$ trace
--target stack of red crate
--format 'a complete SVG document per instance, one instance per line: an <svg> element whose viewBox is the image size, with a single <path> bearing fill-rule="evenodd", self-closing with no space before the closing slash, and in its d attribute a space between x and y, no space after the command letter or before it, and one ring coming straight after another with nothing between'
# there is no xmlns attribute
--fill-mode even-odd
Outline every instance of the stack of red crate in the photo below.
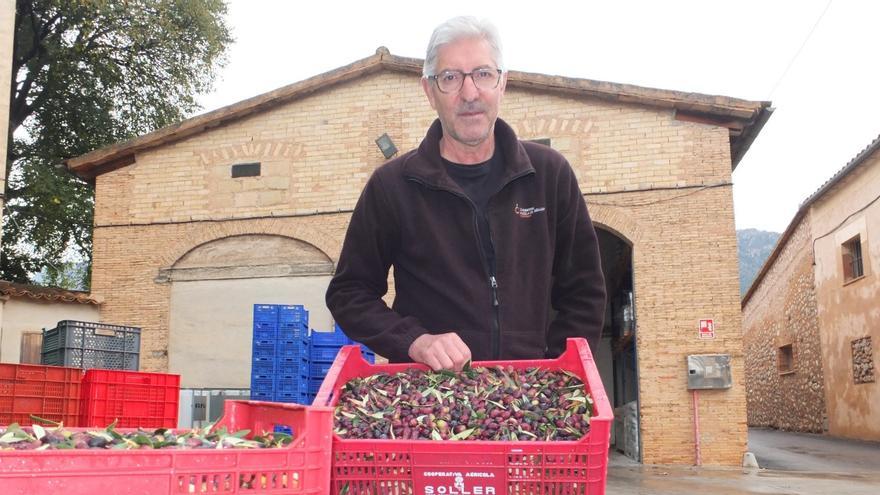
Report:
<svg viewBox="0 0 880 495"><path fill-rule="evenodd" d="M0 425L15 423L26 425L33 424L33 416L56 422L61 422L69 426L77 426L79 418L82 370L74 368L34 365L0 363Z"/></svg>
<svg viewBox="0 0 880 495"><path fill-rule="evenodd" d="M82 384L82 406L79 425L86 427L105 427L115 421L118 427L171 428L177 427L180 383L180 376L172 374L137 372L116 370L91 369L86 371Z"/></svg>
<svg viewBox="0 0 880 495"><path fill-rule="evenodd" d="M177 428L180 381L180 375L101 369L82 370L78 368L66 367L0 363L0 426L14 423L29 425L35 422L35 417L70 426L104 427L116 421L117 427Z"/></svg>

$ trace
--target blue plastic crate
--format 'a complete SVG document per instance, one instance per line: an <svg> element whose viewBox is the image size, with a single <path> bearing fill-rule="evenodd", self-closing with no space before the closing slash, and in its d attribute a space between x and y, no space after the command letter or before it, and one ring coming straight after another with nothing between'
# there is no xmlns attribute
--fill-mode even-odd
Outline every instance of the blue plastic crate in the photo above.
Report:
<svg viewBox="0 0 880 495"><path fill-rule="evenodd" d="M278 321L285 323L308 323L308 313L302 305L287 305L278 307Z"/></svg>
<svg viewBox="0 0 880 495"><path fill-rule="evenodd" d="M255 380L275 380L275 372L270 368L258 368L251 371L251 384Z"/></svg>
<svg viewBox="0 0 880 495"><path fill-rule="evenodd" d="M281 340L303 340L308 338L308 330L306 325L297 323L278 323L277 338Z"/></svg>
<svg viewBox="0 0 880 495"><path fill-rule="evenodd" d="M278 323L260 322L255 322L253 326L253 340L268 341L275 340L278 336Z"/></svg>
<svg viewBox="0 0 880 495"><path fill-rule="evenodd" d="M275 357L258 356L254 356L253 360L251 360L251 369L253 370L254 366L260 366L258 367L268 366L272 366L274 372L276 364L275 361Z"/></svg>
<svg viewBox="0 0 880 495"><path fill-rule="evenodd" d="M250 396L251 400L272 401L274 400L274 395L276 395L271 392L255 391L252 390Z"/></svg>
<svg viewBox="0 0 880 495"><path fill-rule="evenodd" d="M333 363L332 361L330 362L323 361L315 362L314 361L309 364L309 378L319 377L324 378L331 367Z"/></svg>
<svg viewBox="0 0 880 495"><path fill-rule="evenodd" d="M254 304L254 322L270 322L274 323L278 321L278 315L279 313L277 305L265 304Z"/></svg>
<svg viewBox="0 0 880 495"><path fill-rule="evenodd" d="M295 339L281 339L277 340L277 349L282 350L287 350L287 349L304 352L308 350L309 343L305 339L301 338Z"/></svg>
<svg viewBox="0 0 880 495"><path fill-rule="evenodd" d="M326 346L326 345L313 345L310 348L309 357L311 361L333 361L341 348L341 345Z"/></svg>
<svg viewBox="0 0 880 495"><path fill-rule="evenodd" d="M308 365L309 361L304 359L284 358L275 362L275 374L283 376L304 375L308 373Z"/></svg>
<svg viewBox="0 0 880 495"><path fill-rule="evenodd" d="M362 353L367 361L374 364L374 353L365 345L354 341L346 337L344 345L360 345ZM334 333L340 334L344 335L344 332L338 324L334 324Z"/></svg>
<svg viewBox="0 0 880 495"><path fill-rule="evenodd" d="M273 429L274 434L275 433L281 433L293 436L293 431L289 426L285 425L275 425Z"/></svg>
<svg viewBox="0 0 880 495"><path fill-rule="evenodd" d="M274 343L270 344L266 344L258 345L256 344L253 346L252 355L254 361L259 360L271 360L275 358L275 347Z"/></svg>
<svg viewBox="0 0 880 495"><path fill-rule="evenodd" d="M274 392L276 394L303 394L309 391L308 387L297 381L289 382L291 381L287 381L280 384L280 388L276 388Z"/></svg>
<svg viewBox="0 0 880 495"><path fill-rule="evenodd" d="M307 381L304 377L296 376L287 377L287 376L277 377L275 384L275 393L289 392L303 393L307 391L308 387Z"/></svg>
<svg viewBox="0 0 880 495"><path fill-rule="evenodd" d="M308 393L315 394L318 392L324 380L324 377L310 377L308 383L308 390L307 388Z"/></svg>
<svg viewBox="0 0 880 495"><path fill-rule="evenodd" d="M287 345L289 346L277 346L275 355L277 359L292 359L307 360L309 356L307 349L303 346Z"/></svg>
<svg viewBox="0 0 880 495"><path fill-rule="evenodd" d="M334 345L339 346L351 343L351 341L343 332L318 332L313 330L310 335L310 340L313 345L331 346Z"/></svg>
<svg viewBox="0 0 880 495"><path fill-rule="evenodd" d="M266 375L274 375L276 370L276 364L274 359L272 360L264 359L259 361L253 360L251 364L251 374Z"/></svg>
<svg viewBox="0 0 880 495"><path fill-rule="evenodd" d="M308 395L304 393L296 392L281 392L275 394L274 399L275 402L290 403L295 403L300 404L307 405L311 404L312 399L310 399Z"/></svg>
<svg viewBox="0 0 880 495"><path fill-rule="evenodd" d="M362 354L365 360L371 364L375 364L375 354L367 348L361 344L361 348Z"/></svg>
<svg viewBox="0 0 880 495"><path fill-rule="evenodd" d="M271 394L275 389L275 383L274 378L271 377L267 378L252 378L251 383L251 392L266 392Z"/></svg>

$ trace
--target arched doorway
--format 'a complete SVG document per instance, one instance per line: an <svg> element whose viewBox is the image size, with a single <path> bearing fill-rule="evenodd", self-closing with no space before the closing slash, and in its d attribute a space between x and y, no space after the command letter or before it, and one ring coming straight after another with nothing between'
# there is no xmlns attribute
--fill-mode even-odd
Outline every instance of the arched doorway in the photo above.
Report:
<svg viewBox="0 0 880 495"><path fill-rule="evenodd" d="M610 230L597 227L603 270L606 282L607 300L605 322L596 358L605 389L615 413L614 433L612 439L613 448L636 460L640 460L638 433L638 388L639 380L636 355L636 314L634 306L632 248L631 244Z"/></svg>
<svg viewBox="0 0 880 495"><path fill-rule="evenodd" d="M283 236L255 234L226 237L197 246L159 274L159 280L171 283L169 334L169 371L180 374L182 388L223 388L240 389L249 388L250 380L253 304L302 304L309 312L310 327L322 330L331 328L332 320L324 302L324 294L333 272L333 263L327 255L309 243Z"/></svg>

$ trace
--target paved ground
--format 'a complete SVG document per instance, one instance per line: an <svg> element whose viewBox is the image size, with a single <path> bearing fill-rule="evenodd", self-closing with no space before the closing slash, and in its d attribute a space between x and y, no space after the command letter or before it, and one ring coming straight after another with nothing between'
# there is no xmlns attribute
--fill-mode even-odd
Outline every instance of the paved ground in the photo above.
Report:
<svg viewBox="0 0 880 495"><path fill-rule="evenodd" d="M761 469L740 469L706 468L640 465L619 454L612 454L609 465L607 495L875 495L880 494L880 444L836 439L817 435L790 433L761 429L751 429L749 439L749 448L756 456Z"/></svg>
<svg viewBox="0 0 880 495"><path fill-rule="evenodd" d="M755 454L760 467L773 470L848 473L880 474L880 442L864 442L832 438L820 435L783 432L771 429L751 428L749 432L749 450Z"/></svg>

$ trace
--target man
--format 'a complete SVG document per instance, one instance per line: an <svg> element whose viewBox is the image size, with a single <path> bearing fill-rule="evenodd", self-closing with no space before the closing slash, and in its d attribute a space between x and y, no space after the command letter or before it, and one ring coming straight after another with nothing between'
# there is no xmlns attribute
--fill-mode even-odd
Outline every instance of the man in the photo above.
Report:
<svg viewBox="0 0 880 495"><path fill-rule="evenodd" d="M431 106L439 115L419 147L385 164L372 174L353 212L336 271L326 294L327 305L340 327L352 338L393 362L421 362L435 369L461 369L468 360L531 359L559 356L568 337L585 337L595 349L604 319L605 291L596 235L572 169L560 154L543 145L518 141L512 129L497 116L507 83L497 32L491 24L468 17L450 19L435 30L428 47L421 84ZM396 295L391 309L380 299L386 294L388 269L393 266Z"/></svg>

